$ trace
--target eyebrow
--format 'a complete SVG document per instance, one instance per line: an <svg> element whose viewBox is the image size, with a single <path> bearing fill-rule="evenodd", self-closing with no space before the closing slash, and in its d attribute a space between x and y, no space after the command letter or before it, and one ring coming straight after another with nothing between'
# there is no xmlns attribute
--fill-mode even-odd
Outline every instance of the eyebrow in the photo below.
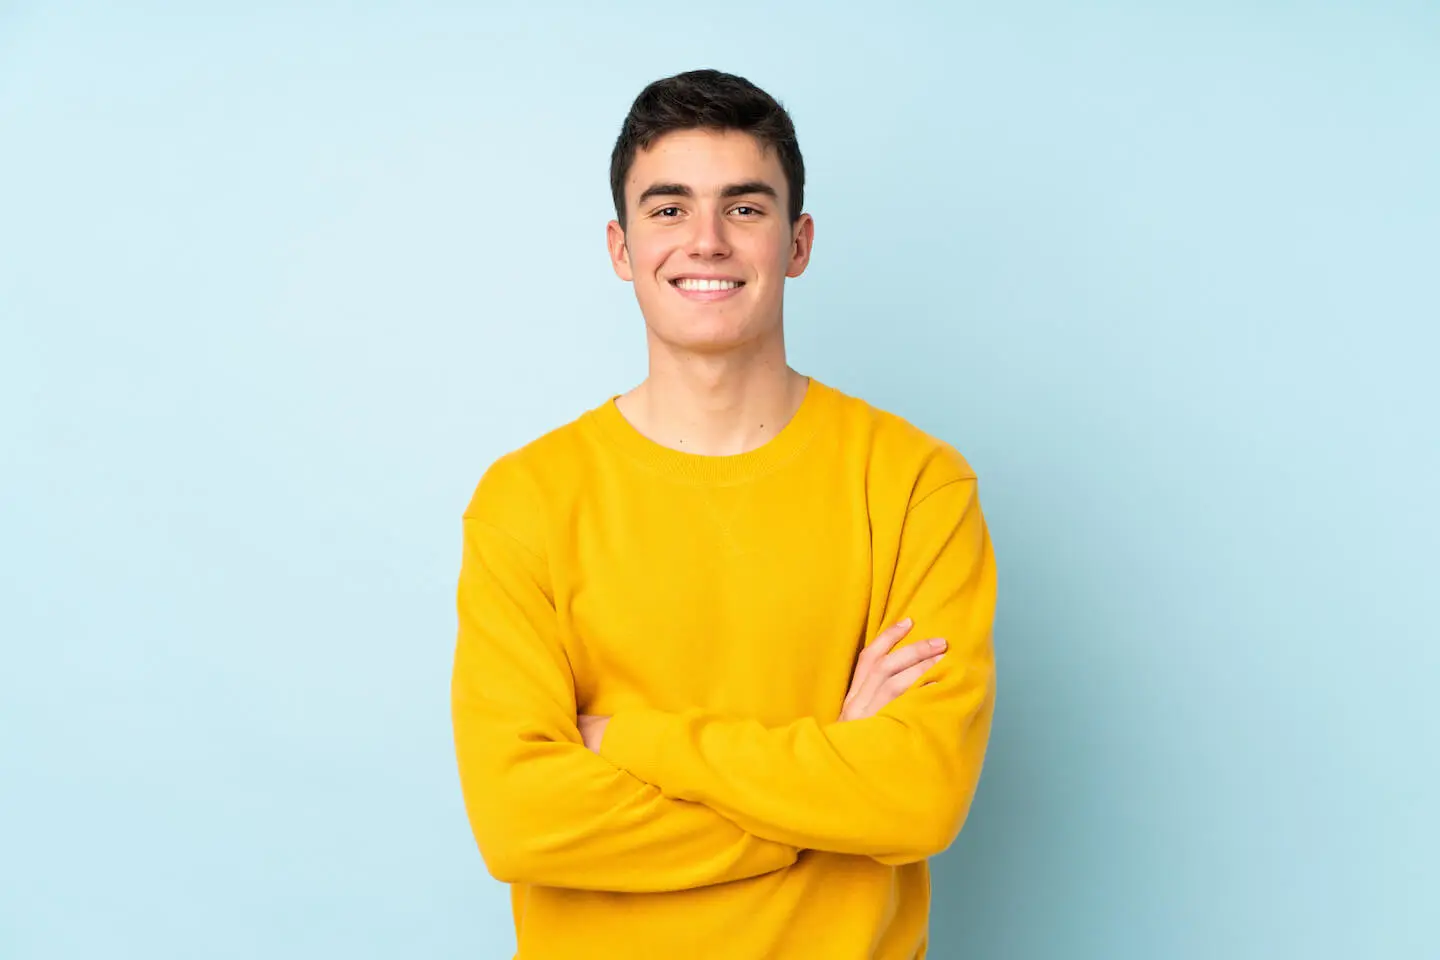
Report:
<svg viewBox="0 0 1440 960"><path fill-rule="evenodd" d="M749 195L762 195L778 199L777 191L765 181L754 180L726 185L718 192L721 198ZM650 198L660 196L674 196L694 198L694 191L687 185L675 183L655 183L641 193L637 201L637 206L643 205Z"/></svg>

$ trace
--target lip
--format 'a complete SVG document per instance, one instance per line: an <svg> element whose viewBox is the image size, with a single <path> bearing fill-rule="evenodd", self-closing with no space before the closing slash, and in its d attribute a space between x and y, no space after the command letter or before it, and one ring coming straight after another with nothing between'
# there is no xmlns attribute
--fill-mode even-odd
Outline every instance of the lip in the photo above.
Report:
<svg viewBox="0 0 1440 960"><path fill-rule="evenodd" d="M717 277L682 276L669 279L667 283L672 289L686 299L697 302L711 302L725 300L737 294L744 289L744 282L740 280L740 285L727 289L696 291L683 289L674 282L681 279L700 279L737 280L739 278Z"/></svg>

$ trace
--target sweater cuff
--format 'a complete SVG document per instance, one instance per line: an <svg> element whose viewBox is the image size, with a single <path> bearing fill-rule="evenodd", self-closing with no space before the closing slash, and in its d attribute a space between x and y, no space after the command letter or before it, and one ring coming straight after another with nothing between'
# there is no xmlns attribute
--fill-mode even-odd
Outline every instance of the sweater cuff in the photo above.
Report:
<svg viewBox="0 0 1440 960"><path fill-rule="evenodd" d="M665 736L676 722L675 716L661 711L646 708L615 713L607 724L600 744L599 755L632 775L669 793L663 778L662 747Z"/></svg>

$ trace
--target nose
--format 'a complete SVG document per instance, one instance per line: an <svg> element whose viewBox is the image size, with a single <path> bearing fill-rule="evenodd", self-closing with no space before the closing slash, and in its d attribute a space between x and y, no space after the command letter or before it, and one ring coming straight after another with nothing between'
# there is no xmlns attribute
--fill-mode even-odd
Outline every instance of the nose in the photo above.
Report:
<svg viewBox="0 0 1440 960"><path fill-rule="evenodd" d="M723 258L729 255L730 250L725 231L725 224L722 211L717 209L699 212L692 220L693 227L689 240L689 252L692 257L707 259Z"/></svg>

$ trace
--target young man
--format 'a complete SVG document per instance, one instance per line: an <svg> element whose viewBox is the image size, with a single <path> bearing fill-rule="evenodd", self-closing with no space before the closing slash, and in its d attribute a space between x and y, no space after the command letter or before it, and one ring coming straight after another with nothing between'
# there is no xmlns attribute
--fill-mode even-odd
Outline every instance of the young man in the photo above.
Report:
<svg viewBox="0 0 1440 960"><path fill-rule="evenodd" d="M930 886L926 859L949 846L965 819L981 770L993 713L995 564L972 469L951 445L787 366L782 323L784 278L800 276L810 257L815 226L803 209L803 165L790 118L777 101L742 78L703 69L651 83L634 102L612 154L611 183L618 218L607 226L613 269L633 285L648 331L649 375L642 384L492 463L465 512L451 711L467 815L490 873L511 885L520 960L789 960L915 960L926 955Z"/></svg>

